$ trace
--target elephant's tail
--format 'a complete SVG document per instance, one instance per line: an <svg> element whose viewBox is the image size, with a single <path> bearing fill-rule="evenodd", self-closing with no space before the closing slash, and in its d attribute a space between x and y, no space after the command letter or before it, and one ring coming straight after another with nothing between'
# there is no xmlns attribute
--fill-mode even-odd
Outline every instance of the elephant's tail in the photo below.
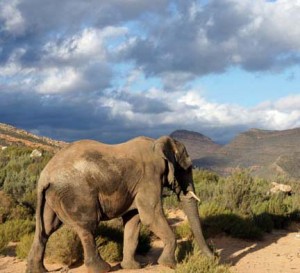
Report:
<svg viewBox="0 0 300 273"><path fill-rule="evenodd" d="M44 214L44 209L46 200L45 195L45 193L48 188L50 184L48 182L46 185L38 186L37 191L37 197L36 216L36 233L40 235L43 231L44 223L44 218L43 220Z"/></svg>

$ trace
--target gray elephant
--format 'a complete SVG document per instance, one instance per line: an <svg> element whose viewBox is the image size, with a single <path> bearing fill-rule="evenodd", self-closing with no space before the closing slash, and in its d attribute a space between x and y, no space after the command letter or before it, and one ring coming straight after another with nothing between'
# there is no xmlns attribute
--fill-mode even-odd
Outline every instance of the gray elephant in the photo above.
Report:
<svg viewBox="0 0 300 273"><path fill-rule="evenodd" d="M140 268L140 264L135 259L135 251L137 246L140 222L146 226L164 242L164 249L157 263L174 268L176 264L175 257L176 240L163 212L162 203L162 187L171 187L178 197L187 216L195 238L203 254L213 256L204 239L201 228L192 176L192 162L183 144L167 136L163 136L157 140L144 137L139 137L122 144L109 145L89 140L84 140L73 143L57 153L49 162L41 174L38 184L36 219L36 229L33 243L28 258L27 273L47 272L43 263L45 248L48 238L63 223L73 228L77 233L82 243L84 251L84 263L90 273L108 272L111 266L101 258L96 248L94 234L99 222L119 217L123 217L124 227L124 237L123 260L120 265L124 268Z"/></svg>

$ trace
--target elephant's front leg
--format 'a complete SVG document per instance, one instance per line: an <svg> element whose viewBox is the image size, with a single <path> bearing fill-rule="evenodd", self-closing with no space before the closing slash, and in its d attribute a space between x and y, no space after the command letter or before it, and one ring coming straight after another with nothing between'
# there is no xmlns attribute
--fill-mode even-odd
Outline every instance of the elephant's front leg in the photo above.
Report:
<svg viewBox="0 0 300 273"><path fill-rule="evenodd" d="M176 265L175 257L176 241L175 235L169 225L163 212L161 199L156 196L152 198L148 196L140 196L137 200L137 207L139 212L140 218L142 223L150 228L150 230L164 242L164 247L163 251L158 260L158 263L169 267L174 268Z"/></svg>
<svg viewBox="0 0 300 273"><path fill-rule="evenodd" d="M138 243L138 239L140 227L140 219L137 210L134 210L129 212L122 217L123 218L124 226L124 234L123 255L123 260L121 263L122 268L133 269L137 269L141 267L139 263L135 260L135 253Z"/></svg>

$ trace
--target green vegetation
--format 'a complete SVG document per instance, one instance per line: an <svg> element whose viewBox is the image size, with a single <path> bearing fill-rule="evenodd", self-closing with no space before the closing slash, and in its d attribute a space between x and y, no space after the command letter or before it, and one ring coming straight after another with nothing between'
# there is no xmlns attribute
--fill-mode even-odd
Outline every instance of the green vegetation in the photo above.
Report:
<svg viewBox="0 0 300 273"><path fill-rule="evenodd" d="M247 170L237 170L227 177L222 177L207 171L197 169L194 173L194 180L197 194L202 201L199 208L199 212L207 235L214 235L218 233L224 232L234 237L249 239L258 239L262 238L264 232L271 232L273 228L285 228L292 220L299 221L300 217L299 211L300 205L299 190L300 192L300 184L295 181L288 181L288 184L292 186L293 190L296 194L288 195L284 193L270 194L271 183L267 180L253 177Z"/></svg>
<svg viewBox="0 0 300 273"><path fill-rule="evenodd" d="M83 252L81 243L79 238L75 232L64 226L61 228L51 236L47 244L46 249L46 257L49 261L53 262L57 262L68 265L68 266L82 260L82 256Z"/></svg>
<svg viewBox="0 0 300 273"><path fill-rule="evenodd" d="M83 252L80 240L75 232L67 227L63 226L51 236L46 248L46 257L49 262L57 262L68 265L68 266L83 260ZM109 262L118 262L122 260L123 238L123 232L122 223L114 220L107 223L101 223L96 232L96 242L98 250L102 257ZM27 232L21 239L17 247L16 251L18 258L26 258L30 250L31 245L33 241L33 235L32 230ZM142 226L139 239L139 245L137 251L140 254L144 254L148 252L150 248L150 233Z"/></svg>
<svg viewBox="0 0 300 273"><path fill-rule="evenodd" d="M186 241L178 245L177 255L177 259L180 263L177 266L175 270L176 273L183 273L187 272L192 273L230 273L229 266L227 265L220 265L218 259L211 259L204 256L200 254L190 241Z"/></svg>
<svg viewBox="0 0 300 273"><path fill-rule="evenodd" d="M6 203L9 202L9 205L2 204L0 200L0 220L3 222L7 219L1 219L2 218L13 219L20 218L24 219L34 215L35 209L36 196L35 191L38 178L41 171L53 155L50 152L44 151L42 157L32 158L30 156L32 149L24 147L9 146L7 149L0 151L0 191L2 191L1 195L5 194L7 199ZM14 208L6 212L7 206ZM16 213L16 205L18 206L17 211ZM2 217L1 216L4 213Z"/></svg>

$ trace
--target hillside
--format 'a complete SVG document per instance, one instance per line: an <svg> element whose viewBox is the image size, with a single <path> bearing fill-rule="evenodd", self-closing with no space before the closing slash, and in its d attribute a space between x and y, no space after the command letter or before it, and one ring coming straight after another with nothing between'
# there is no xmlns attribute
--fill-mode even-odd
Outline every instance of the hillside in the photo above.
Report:
<svg viewBox="0 0 300 273"><path fill-rule="evenodd" d="M181 142L185 145L188 152L190 156L193 160L208 156L216 152L222 146L214 142L209 138L208 137L196 132L184 130L176 130L170 134L171 137Z"/></svg>
<svg viewBox="0 0 300 273"><path fill-rule="evenodd" d="M214 170L220 173L226 174L236 167L251 168L255 174L265 177L272 177L278 175L287 175L296 178L300 178L300 173L299 169L300 165L300 128L280 131L274 131L254 129L241 133L228 144L219 149L215 154L201 158L195 161L195 165Z"/></svg>
<svg viewBox="0 0 300 273"><path fill-rule="evenodd" d="M66 145L66 143L62 141L58 141L45 137L41 137L20 129L14 127L6 124L0 123L0 147L11 146L9 145L25 146L33 148L41 148L46 150L53 151L57 150Z"/></svg>

